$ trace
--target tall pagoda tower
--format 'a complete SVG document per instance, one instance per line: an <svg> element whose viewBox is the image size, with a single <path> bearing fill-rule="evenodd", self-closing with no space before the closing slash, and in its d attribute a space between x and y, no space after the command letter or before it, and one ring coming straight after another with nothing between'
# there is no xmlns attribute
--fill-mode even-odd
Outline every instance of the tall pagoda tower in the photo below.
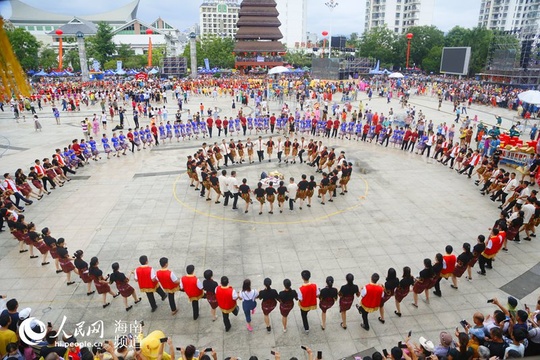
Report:
<svg viewBox="0 0 540 360"><path fill-rule="evenodd" d="M278 18L279 14L275 0L242 0L237 26L238 29L235 37L236 41L234 51L236 55L235 68L266 67L271 67L283 65L283 57L285 50L285 46L279 41L283 36L279 28L281 24Z"/></svg>

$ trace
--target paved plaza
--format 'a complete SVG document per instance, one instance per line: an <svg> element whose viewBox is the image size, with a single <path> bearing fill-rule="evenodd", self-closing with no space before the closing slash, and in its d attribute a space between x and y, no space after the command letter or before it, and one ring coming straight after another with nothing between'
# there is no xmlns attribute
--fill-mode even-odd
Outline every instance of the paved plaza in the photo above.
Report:
<svg viewBox="0 0 540 360"><path fill-rule="evenodd" d="M137 267L139 255L147 254L153 267L159 269L159 257L168 256L170 268L178 275L185 275L185 265L194 264L199 278L205 269L213 269L216 280L227 274L233 287L239 290L245 277L251 279L253 286L260 289L266 276L272 278L274 289L282 290L282 279L290 278L295 289L301 284L300 271L311 270L313 281L322 288L326 277L333 275L337 289L345 283L345 275L352 272L358 285L365 285L373 272L378 272L383 280L389 267L395 267L400 277L403 266L411 266L415 277L421 269L424 257L433 258L449 244L460 254L463 241L474 244L479 234L488 235L488 229L499 216L497 206L486 197L481 196L471 180L425 157L373 144L345 140L321 139L324 144L345 152L355 166L348 193L323 206L316 199L312 207L268 214L268 208L259 216L256 202L248 214L243 213L244 200L239 199L239 211L203 199L189 185L185 170L186 158L202 145L202 139L176 143L170 143L107 160L106 156L78 171L71 182L26 209L26 219L36 223L38 230L47 226L55 238L64 237L71 254L78 249L84 250L86 262L98 255L102 271L109 274L111 264L117 260L126 274ZM31 307L33 315L58 326L65 315L67 332L82 320L87 325L103 319L105 338L113 338L117 329L115 320L130 322L144 319L146 331L160 329L173 338L175 346L215 347L220 358L227 356L270 358L270 350L280 351L283 359L305 356L300 344L322 351L324 359L340 359L373 347L378 350L394 346L412 330L414 340L423 335L437 344L439 331L455 329L461 319L471 320L474 312L492 313L495 307L485 301L494 297L505 299L510 293L520 299L521 304L535 304L538 296L538 239L517 245L509 243L509 253L501 253L485 278L474 273L472 283L461 278L458 291L450 288L450 282L441 281L442 299L432 296L429 305L420 300L418 309L411 306L412 293L402 302L402 318L394 316L394 300L386 302L386 324L378 323L376 313L370 315L371 331L360 328L361 317L353 307L348 313L348 329L341 329L338 304L329 310L325 332L320 327L320 310L309 312L311 331L305 336L298 306L289 314L289 332L283 333L278 308L271 314L272 332L267 334L260 306L254 316L252 333L247 332L242 312L232 320L232 330L226 334L220 317L213 323L206 300L201 300L201 317L196 322L191 319L191 308L184 293L176 294L180 312L172 318L166 301L152 314L146 297L127 314L119 297L103 310L100 295L86 296L86 287L75 274L76 285L66 286L64 274L55 274L54 265L40 266L40 259L29 259L28 253L19 254L17 241L6 231L0 234L0 293L17 298L21 308ZM0 114L0 134L10 140L9 150L3 138L0 146L2 173L22 168L27 171L35 159L50 158L56 148L66 146L72 139L83 137L79 120L98 111L98 106L73 114L61 113L62 125L56 126L49 106L38 114L44 130L36 133L30 118L16 122L9 111ZM315 169L304 164L279 164L274 161L229 166L254 189L261 172L278 171L288 178L300 179L301 174L315 175ZM412 96L411 102L437 124L444 121L451 123L455 117L448 101L438 113L436 98ZM473 105L468 114L490 124L495 122L494 113L505 118L503 126L508 127L513 114L506 110ZM200 103L221 108L221 116L231 116L230 98L208 98L194 96L186 107L196 112ZM396 99L388 106L385 98L374 98L369 105L375 111L387 113L390 105L397 114L402 111ZM175 103L168 103L169 117L176 112ZM127 118L133 126L131 110L128 106ZM78 340L100 340L90 336ZM277 112L279 104L273 101L272 106Z"/></svg>

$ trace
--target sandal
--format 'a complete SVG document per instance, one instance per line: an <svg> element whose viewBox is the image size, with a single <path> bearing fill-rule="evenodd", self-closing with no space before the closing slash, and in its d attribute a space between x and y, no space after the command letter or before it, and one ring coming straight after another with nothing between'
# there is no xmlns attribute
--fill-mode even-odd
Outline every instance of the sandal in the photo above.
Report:
<svg viewBox="0 0 540 360"><path fill-rule="evenodd" d="M396 309L394 312L398 317L401 317L402 315L399 311L398 313Z"/></svg>
<svg viewBox="0 0 540 360"><path fill-rule="evenodd" d="M110 302L105 304L104 303L103 308L104 308L108 307L110 304Z"/></svg>
<svg viewBox="0 0 540 360"><path fill-rule="evenodd" d="M87 296L90 296L96 292L94 291L90 291L92 292L87 292Z"/></svg>
<svg viewBox="0 0 540 360"><path fill-rule="evenodd" d="M138 300L137 300L133 303L138 304L140 301L141 303L142 298L140 297L139 296Z"/></svg>
<svg viewBox="0 0 540 360"><path fill-rule="evenodd" d="M126 312L131 310L133 307L133 305L129 305L131 306L126 307Z"/></svg>
<svg viewBox="0 0 540 360"><path fill-rule="evenodd" d="M385 322L385 320L380 317L378 317L379 323L380 321L383 325Z"/></svg>
<svg viewBox="0 0 540 360"><path fill-rule="evenodd" d="M343 329L347 329L347 326L343 326L343 323L340 323L341 328Z"/></svg>
<svg viewBox="0 0 540 360"><path fill-rule="evenodd" d="M119 292L115 295L113 295L113 298L117 298L120 294Z"/></svg>
<svg viewBox="0 0 540 360"><path fill-rule="evenodd" d="M418 308L418 305L414 303L412 303L412 307L413 306L416 308Z"/></svg>
<svg viewBox="0 0 540 360"><path fill-rule="evenodd" d="M453 284L449 286L452 286L450 287L457 290L458 288L459 287L455 286Z"/></svg>

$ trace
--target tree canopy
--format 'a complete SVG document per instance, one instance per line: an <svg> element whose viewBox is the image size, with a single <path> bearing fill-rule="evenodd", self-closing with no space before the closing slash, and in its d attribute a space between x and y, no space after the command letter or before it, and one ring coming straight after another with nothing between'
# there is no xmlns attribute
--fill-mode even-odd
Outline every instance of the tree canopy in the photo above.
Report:
<svg viewBox="0 0 540 360"><path fill-rule="evenodd" d="M234 67L235 59L233 54L234 46L234 40L231 38L223 38L215 36L208 36L196 41L197 61L197 66L204 66L204 58L208 59L211 67L230 68ZM191 66L190 47L188 43L184 50L183 56L187 58L188 62L188 66Z"/></svg>
<svg viewBox="0 0 540 360"><path fill-rule="evenodd" d="M39 63L39 51L41 44L31 33L24 29L20 28L15 28L15 29L7 31L7 34L13 50L23 69L28 70L37 68Z"/></svg>
<svg viewBox="0 0 540 360"><path fill-rule="evenodd" d="M113 28L105 22L99 22L97 25L98 29L96 35L88 38L88 54L89 58L93 58L99 61L102 66L109 60L111 59L116 52L116 46L113 41L113 33L112 35Z"/></svg>
<svg viewBox="0 0 540 360"><path fill-rule="evenodd" d="M440 30L433 26L417 26L409 28L408 32L414 34L411 43L409 66L416 66L427 72L438 72L440 66L442 47L471 47L470 74L480 73L485 68L488 55L494 44L501 43L519 45L519 41L515 36L479 27L469 29L457 26L450 30L446 35ZM347 42L359 49L359 55L363 57L372 57L380 61L382 67L405 67L407 42L406 34L396 35L386 27L377 27L365 32L359 37L353 33Z"/></svg>

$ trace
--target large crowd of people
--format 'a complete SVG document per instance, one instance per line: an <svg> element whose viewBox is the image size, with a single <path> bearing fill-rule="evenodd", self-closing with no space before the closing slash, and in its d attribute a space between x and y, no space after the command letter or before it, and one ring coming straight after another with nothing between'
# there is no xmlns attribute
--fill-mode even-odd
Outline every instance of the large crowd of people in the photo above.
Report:
<svg viewBox="0 0 540 360"><path fill-rule="evenodd" d="M34 249L40 251L42 267L49 264L48 257L54 258L56 274L65 273L67 286L74 284L73 272L86 284L86 295L101 294L103 308L110 306L109 296L122 297L125 310L129 311L141 301L138 292L146 293L152 312L158 308L154 293L158 293L163 301L168 300L172 316L178 314L175 292L183 291L191 304L193 320L199 318L199 300L206 298L213 321L217 319L216 310L220 308L226 332L231 330L230 312L236 315L243 309L247 331L253 331L252 318L260 300L266 331L272 332L271 312L279 306L283 333L287 331L287 317L297 301L305 333L309 333L308 312L319 308L322 314L321 329L326 330L327 312L338 303L342 329L347 329L347 312L358 297L357 307L365 331L370 329L368 314L379 310L378 322L385 324L384 304L394 296L396 317L401 317L401 302L412 292L412 308L418 308L421 294L429 304L431 294L441 297L441 279L451 280L450 288L458 291L458 280L467 271L466 280L473 281L472 269L478 262L480 275L486 275L499 251L508 251L508 241L519 244L522 231L526 235L523 240L531 240L540 221L540 204L532 187L540 160L538 156L532 158L521 181L500 166L501 154L498 147L499 128L487 129L467 117L457 119L461 125L428 122L422 112L402 100L408 116L403 123L398 121L392 108L380 114L361 100L357 111L348 100L341 106L332 99L339 92L352 101L364 90L370 99L372 91L405 99L412 93L436 95L461 107L477 102L493 106L507 106L516 102L517 90L491 86L483 87L467 82L427 83L419 80L381 85L376 82L320 82L285 79L269 95L264 80L245 78L222 80L208 78L171 84L156 82L142 90L136 83L99 83L90 91L80 84L39 84L32 98L11 101L16 119L24 111L35 113L49 103L59 124L57 112L81 110L81 104L101 106L102 113L81 121L84 139L73 141L63 149L56 149L51 158L37 159L29 170L17 169L13 177L7 172L1 184L0 231L5 221L19 244L20 254L29 251L31 260L39 257ZM105 154L120 158L128 152L169 143L224 136L221 142L203 143L197 152L188 158L186 166L190 184L207 200L219 204L222 196L226 207L231 198L235 210L239 198L245 200L245 214L252 202L251 193L259 203L259 214L263 213L263 204L268 203L271 215L276 196L280 213L287 202L291 211L295 204L311 206L316 188L322 204L346 193L353 166L344 156L315 138L341 139L345 148L348 142L356 141L424 155L469 177L477 176L475 183L483 195L490 194L492 201L500 201L501 214L487 236L479 235L474 244L466 242L455 247L462 249L457 255L450 244L433 258L424 259L420 273L416 278L409 267L404 267L400 278L396 269L390 267L384 280L375 272L364 287L354 284L354 274L346 274L344 286L334 288L334 276L327 276L325 286L320 287L310 281L311 271L303 270L296 287L289 278L282 280L282 291L273 289L270 277L257 287L247 278L236 291L224 274L217 283L211 269L204 270L202 282L195 274L195 265L188 265L182 278L174 274L166 257L159 259L160 270L153 270L146 256L139 257L140 266L128 273L121 272L119 263L111 263L111 273L101 269L97 256L85 262L83 249L69 255L65 239L52 237L49 227L38 230L35 224L26 220L22 203L30 206L70 180L69 175L101 158L97 137ZM498 309L493 315L473 314L473 324L463 321L463 331L447 332L442 333L439 347L424 338L415 346L409 337L391 350L389 358L425 358L431 355L463 359L512 356L540 353L539 305L534 309L517 309L517 300L509 297L507 305L493 298ZM299 180L278 177L278 183L263 177L252 189L245 178L238 182L235 169L227 177L228 164L253 164L256 160L291 164L306 163L323 176L318 183L313 175L303 174ZM231 116L221 118L222 109L205 109L204 103L221 96L231 96ZM267 95L295 101L299 107L293 110L284 102L278 115L271 113L266 99ZM195 96L203 98L194 114L184 108ZM135 127L126 129L126 110L131 106ZM174 101L178 109L173 120L169 120L167 106ZM119 124L108 138L107 124L119 116ZM0 315L1 330L18 322ZM0 355L5 356L8 343L0 342ZM26 356L24 343L14 347ZM245 141L225 137L253 136ZM139 116L149 121L148 125L139 125ZM139 291L129 284L131 278L138 283ZM186 347L181 354L185 360L190 357ZM106 352L114 353L117 349L107 347ZM7 311L17 312L9 305ZM372 359L383 356L377 352Z"/></svg>

